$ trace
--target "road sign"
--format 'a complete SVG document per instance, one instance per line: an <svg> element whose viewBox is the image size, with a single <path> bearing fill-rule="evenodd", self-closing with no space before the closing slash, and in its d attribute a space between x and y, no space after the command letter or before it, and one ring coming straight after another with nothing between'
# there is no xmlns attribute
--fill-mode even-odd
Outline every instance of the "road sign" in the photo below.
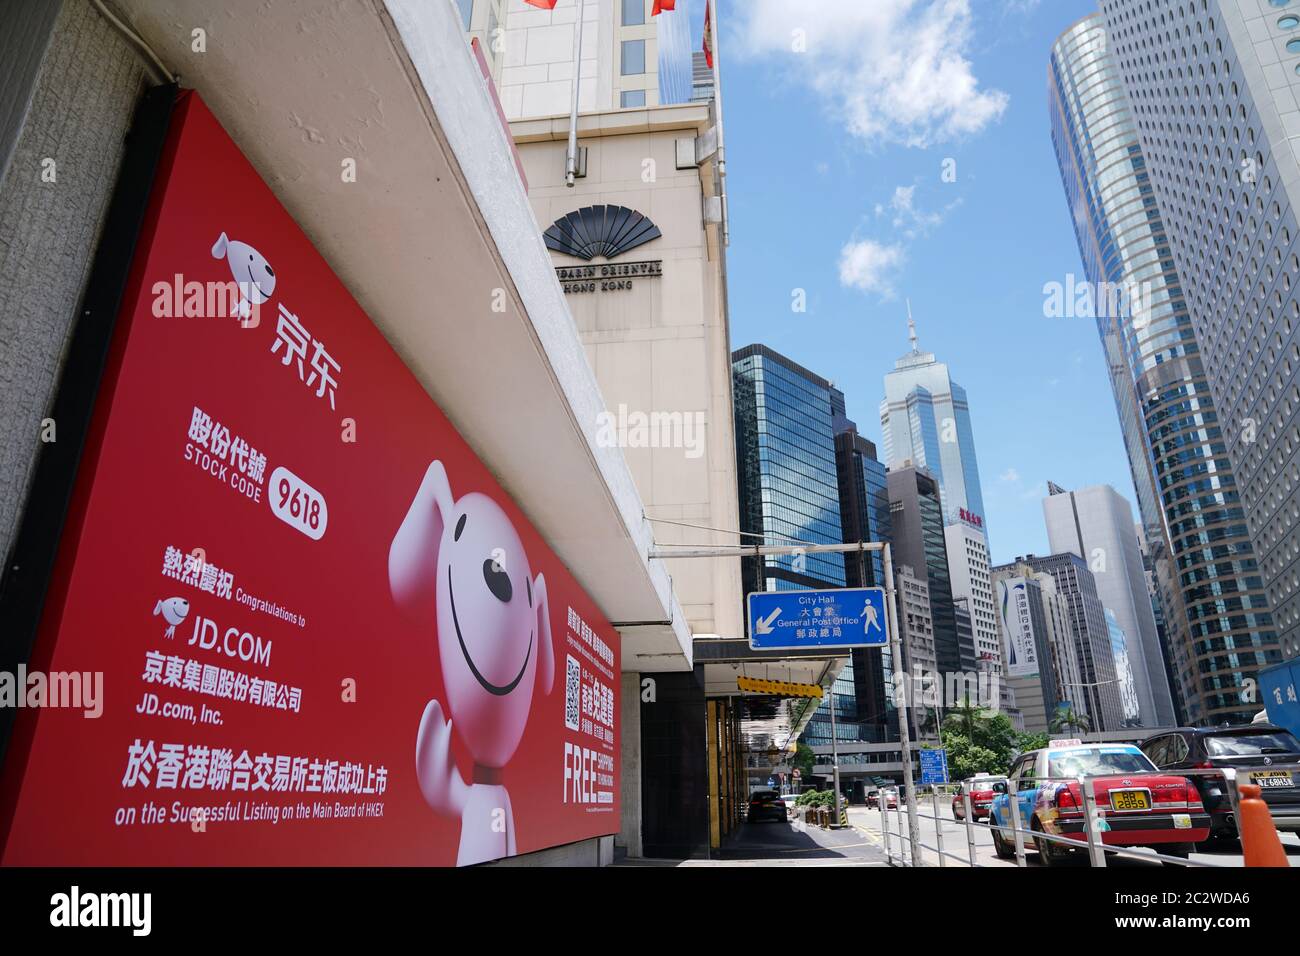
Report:
<svg viewBox="0 0 1300 956"><path fill-rule="evenodd" d="M882 647L888 644L885 592L880 588L836 589L837 590L757 592L748 595L747 606L751 650L765 650Z"/></svg>
<svg viewBox="0 0 1300 956"><path fill-rule="evenodd" d="M924 786L934 784L947 784L949 780L946 749L920 751L921 779L920 783Z"/></svg>
<svg viewBox="0 0 1300 956"><path fill-rule="evenodd" d="M1268 717L1271 722L1300 735L1300 661L1293 660L1275 665L1261 671L1259 677Z"/></svg>

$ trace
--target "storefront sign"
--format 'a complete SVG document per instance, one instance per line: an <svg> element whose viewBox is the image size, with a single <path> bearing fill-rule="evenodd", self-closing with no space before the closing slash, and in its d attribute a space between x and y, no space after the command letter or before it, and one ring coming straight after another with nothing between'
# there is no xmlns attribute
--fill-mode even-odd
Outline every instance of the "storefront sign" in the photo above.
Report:
<svg viewBox="0 0 1300 956"><path fill-rule="evenodd" d="M618 831L619 636L443 415L194 93L181 99L153 192L29 671L103 674L102 715L71 709L21 710L3 779L4 864L403 865L474 863Z"/></svg>
<svg viewBox="0 0 1300 956"><path fill-rule="evenodd" d="M565 294L632 291L638 279L662 278L662 260L567 267L557 267L555 271Z"/></svg>

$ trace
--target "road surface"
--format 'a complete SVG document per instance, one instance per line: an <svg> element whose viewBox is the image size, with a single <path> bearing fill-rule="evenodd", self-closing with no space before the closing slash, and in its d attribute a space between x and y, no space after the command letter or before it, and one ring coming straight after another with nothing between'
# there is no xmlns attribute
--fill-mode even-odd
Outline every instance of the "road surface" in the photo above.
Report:
<svg viewBox="0 0 1300 956"><path fill-rule="evenodd" d="M948 798L941 798L939 814L942 819L942 839L945 852L956 855L959 859L945 858L945 866L969 866L969 848L966 824L953 819ZM1243 866L1240 846L1235 843L1220 844L1208 848L1202 844L1189 858L1194 862L1218 866ZM849 813L850 824L883 849L885 840L881 830L881 813L877 810L851 806ZM977 826L970 828L975 845L975 858L978 866L1016 866L1018 862L998 859L993 849L991 834L986 827ZM906 814L894 810L887 813L890 833L890 848L896 860L901 851L899 835L900 819L904 838L907 832ZM1300 841L1295 834L1281 834L1281 839L1293 867L1300 866ZM920 822L921 843L931 848L937 847L934 821L923 817ZM1145 861L1109 855L1108 866L1159 866L1158 860ZM935 849L923 849L921 855L925 866L939 866L939 856ZM1085 867L1090 865L1086 853L1077 853L1064 865ZM1027 843L1026 865L1036 867L1041 865L1031 843ZM921 801L921 812L931 816L934 812L933 803L924 797Z"/></svg>

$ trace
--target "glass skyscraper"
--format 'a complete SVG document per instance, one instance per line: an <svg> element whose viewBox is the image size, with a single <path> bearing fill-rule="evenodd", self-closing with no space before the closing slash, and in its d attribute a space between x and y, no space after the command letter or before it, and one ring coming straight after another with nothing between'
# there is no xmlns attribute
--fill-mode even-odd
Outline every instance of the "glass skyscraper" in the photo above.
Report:
<svg viewBox="0 0 1300 956"><path fill-rule="evenodd" d="M912 350L897 361L894 370L885 376L885 398L881 401L880 412L886 465L891 469L910 463L927 471L939 485L945 526L976 518L979 527L983 527L984 510L968 401L965 390L951 379L947 364L938 362L934 354L919 351L914 323L908 318Z"/></svg>
<svg viewBox="0 0 1300 956"><path fill-rule="evenodd" d="M1205 647L1196 672L1205 696L1230 703L1242 694L1241 678L1279 656L1300 657L1300 359L1300 252L1296 204L1300 165L1294 150L1297 97L1300 92L1300 7L1296 0L1203 0L1153 9L1149 2L1108 0L1103 9L1113 58L1126 88L1157 201L1168 230L1170 254L1178 269L1235 472L1259 571L1251 567L1252 587L1267 588L1268 604L1253 600L1201 628L1195 636ZM1267 616L1273 610L1268 627L1249 621ZM1273 643L1274 621L1281 641Z"/></svg>
<svg viewBox="0 0 1300 956"><path fill-rule="evenodd" d="M891 542L894 568L911 567L915 575L927 583L931 608L936 668L940 675L975 671L972 646L965 655L958 637L940 489L937 481L925 471L914 467L890 469L887 479L891 508Z"/></svg>
<svg viewBox="0 0 1300 956"><path fill-rule="evenodd" d="M741 531L767 536L770 543L797 541L821 544L842 544L842 529L833 419L831 383L762 345L751 345L732 353ZM845 586L845 558L838 553L746 558L743 576L745 592Z"/></svg>
<svg viewBox="0 0 1300 956"><path fill-rule="evenodd" d="M844 396L828 381L767 347L752 344L733 353L733 383L742 532L766 536L770 544L794 541L829 544L889 540L890 514L884 466L877 460L874 446L857 433L855 424L845 417ZM854 650L801 735L802 742L815 747L831 744L830 708L834 706L838 742L881 742L897 738L897 720L887 688L892 687L892 674L881 650ZM883 558L878 552L865 555L816 554L744 559L745 591L884 585Z"/></svg>
<svg viewBox="0 0 1300 956"><path fill-rule="evenodd" d="M1100 14L1075 23L1055 43L1050 60L1049 93L1053 139L1086 273L1137 495L1139 512L1165 607L1172 666L1188 718L1196 723L1249 718L1259 707L1242 698L1240 691L1263 663L1276 657L1276 636L1234 470L1240 459L1229 454L1231 424L1220 417L1171 234L1159 199L1139 118L1131 107L1120 56ZM1124 14L1126 37L1132 29Z"/></svg>
<svg viewBox="0 0 1300 956"><path fill-rule="evenodd" d="M853 423L842 418L842 395L835 442L836 446L842 521L842 537L845 542L868 541L889 542L893 539L886 469L878 459L874 444L861 436ZM852 683L855 706L850 733L853 739L877 742L898 739L897 715L893 703L892 658L887 649L858 649L851 652L848 676ZM884 587L883 553L876 551L858 555L846 554L846 579L849 587ZM840 739L848 739L841 725ZM837 721L844 719L837 710Z"/></svg>

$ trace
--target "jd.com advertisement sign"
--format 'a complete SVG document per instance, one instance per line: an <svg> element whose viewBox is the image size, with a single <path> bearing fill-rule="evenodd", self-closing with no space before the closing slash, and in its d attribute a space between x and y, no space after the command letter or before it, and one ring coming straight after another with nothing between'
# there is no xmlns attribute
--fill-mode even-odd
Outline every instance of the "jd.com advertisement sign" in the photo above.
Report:
<svg viewBox="0 0 1300 956"><path fill-rule="evenodd" d="M31 668L104 674L103 716L53 709L23 711L5 770L5 864L470 864L618 831L618 638L601 614L408 371L199 99L191 93L178 106L140 244Z"/></svg>

